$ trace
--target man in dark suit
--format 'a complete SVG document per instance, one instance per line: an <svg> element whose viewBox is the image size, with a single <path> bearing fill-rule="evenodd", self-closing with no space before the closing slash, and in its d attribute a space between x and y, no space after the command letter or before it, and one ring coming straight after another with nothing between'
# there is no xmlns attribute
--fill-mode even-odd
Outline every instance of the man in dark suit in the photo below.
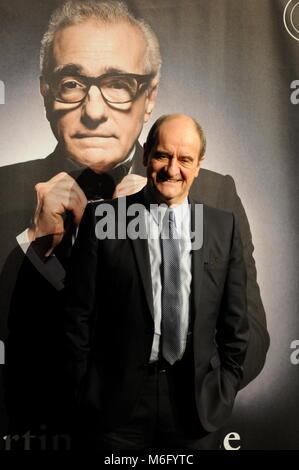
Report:
<svg viewBox="0 0 299 470"><path fill-rule="evenodd" d="M147 26L142 26L116 2L68 3L54 14L43 41L41 91L44 98L48 121L59 143L53 154L46 158L0 168L1 232L0 264L2 269L0 283L1 296L0 339L7 337L7 311L11 312L9 326L10 336L6 346L7 360L14 377L8 394L12 409L19 420L25 412L25 430L34 418L34 409L46 392L50 395L54 381L49 379L56 370L60 359L58 344L61 296L72 243L87 201L113 197L113 194L132 193L144 184L141 147L137 140L143 125L150 117L155 102L161 61L157 39ZM247 273L248 315L250 326L250 342L244 369L243 385L254 379L263 367L269 343L265 315L257 282L250 229L244 209L236 191L233 178L202 169L200 179L196 180L191 190L191 196L208 204L233 212L239 222ZM125 85L131 94L128 103L115 103L115 97L109 95L117 88L122 91ZM104 47L108 42L111 47L108 52ZM13 289L15 293L11 304L10 300ZM100 77L94 83L89 78ZM97 22L89 19L98 17ZM39 374L45 374L42 381Z"/></svg>
<svg viewBox="0 0 299 470"><path fill-rule="evenodd" d="M175 447L201 449L203 436L220 428L231 414L235 397L240 386L248 339L246 287L246 272L241 241L233 214L204 206L202 220L196 203L188 204L189 190L200 169L200 162L206 145L201 127L192 119L181 114L160 117L151 130L144 149L144 163L147 168L148 182L144 190L133 195L104 204L92 203L88 205L80 227L73 253L67 283L66 335L70 381L81 406L85 425L82 430L89 438L89 444L111 450L144 450L156 445L165 448ZM135 219L139 210L138 225Z"/></svg>
<svg viewBox="0 0 299 470"><path fill-rule="evenodd" d="M88 200L111 198L117 185L127 175L124 185L129 186L137 180L138 166L142 166L141 147L137 140L144 124L150 117L155 101L161 62L158 42L150 27L130 14L125 5L115 2L67 2L53 14L43 40L41 53L42 71L40 87L44 99L47 117L59 144L48 158L9 166L1 169L1 261L1 338L7 335L7 312L10 308L9 335L6 346L8 381L7 397L12 421L23 422L24 431L35 421L46 422L42 412L44 402L49 403L53 385L57 382L52 378L60 361L59 344L61 292L73 238ZM9 197L13 187L14 197Z"/></svg>

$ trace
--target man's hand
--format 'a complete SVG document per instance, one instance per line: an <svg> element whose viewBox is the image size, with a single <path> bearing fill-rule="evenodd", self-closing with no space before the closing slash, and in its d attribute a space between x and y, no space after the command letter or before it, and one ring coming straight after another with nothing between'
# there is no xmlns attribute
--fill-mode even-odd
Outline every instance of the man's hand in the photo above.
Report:
<svg viewBox="0 0 299 470"><path fill-rule="evenodd" d="M30 243L45 236L47 241L45 245L45 256L49 256L53 250L62 240L64 233L64 216L66 209L73 213L75 225L78 226L81 220L87 201L84 193L74 179L65 172L61 172L46 182L42 183L38 183L35 187L37 198L37 203L34 215L33 223L28 232Z"/></svg>
<svg viewBox="0 0 299 470"><path fill-rule="evenodd" d="M130 174L126 176L125 176L121 182L116 186L113 196L113 198L117 198L123 196L127 196L135 193L139 191L145 186L147 182L147 178L134 174Z"/></svg>

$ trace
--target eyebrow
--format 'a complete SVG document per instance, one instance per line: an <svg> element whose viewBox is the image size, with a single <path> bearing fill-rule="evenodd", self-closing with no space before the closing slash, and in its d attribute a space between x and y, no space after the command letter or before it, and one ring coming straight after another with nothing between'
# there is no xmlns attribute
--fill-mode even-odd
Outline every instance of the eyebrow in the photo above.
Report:
<svg viewBox="0 0 299 470"><path fill-rule="evenodd" d="M76 76L80 75L80 76L84 75L84 69L81 65L77 64L70 63L70 64L61 65L54 68L53 73L56 75L72 75ZM123 70L116 67L106 67L104 74L109 73L121 74L130 73L127 71Z"/></svg>
<svg viewBox="0 0 299 470"><path fill-rule="evenodd" d="M172 155L166 151L160 150L159 152L158 149L155 153L155 155L162 156L173 157L173 155ZM178 159L179 158L188 158L188 159L193 161L195 159L190 155L179 155Z"/></svg>

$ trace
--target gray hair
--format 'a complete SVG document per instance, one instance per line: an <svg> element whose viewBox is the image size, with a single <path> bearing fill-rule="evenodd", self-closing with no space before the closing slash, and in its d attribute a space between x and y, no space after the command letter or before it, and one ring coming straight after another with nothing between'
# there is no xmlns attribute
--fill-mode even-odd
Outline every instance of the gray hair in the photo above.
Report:
<svg viewBox="0 0 299 470"><path fill-rule="evenodd" d="M158 142L159 134L159 130L162 124L168 120L175 118L178 114L170 114L168 115L163 115L158 118L152 126L146 139L145 146L147 153L151 152L152 149L154 149ZM190 117L194 125L196 131L200 139L201 144L199 154L199 160L201 160L205 154L206 150L206 138L204 132L202 128L196 120L192 117Z"/></svg>
<svg viewBox="0 0 299 470"><path fill-rule="evenodd" d="M122 1L110 0L68 0L53 12L49 21L48 28L43 37L41 42L40 61L41 73L45 78L50 73L53 67L53 58L52 54L53 44L56 32L66 27L84 22L90 19L94 19L105 24L116 24L122 22L126 22L138 28L143 35L146 43L146 50L144 60L144 74L152 74L159 77L161 65L162 64L158 39L152 29L143 19L135 17L129 10L126 4Z"/></svg>

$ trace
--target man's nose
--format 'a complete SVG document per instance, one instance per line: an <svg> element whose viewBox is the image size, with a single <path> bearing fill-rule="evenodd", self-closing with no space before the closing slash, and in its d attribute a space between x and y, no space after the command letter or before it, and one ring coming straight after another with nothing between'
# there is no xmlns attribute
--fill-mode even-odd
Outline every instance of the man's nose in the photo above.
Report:
<svg viewBox="0 0 299 470"><path fill-rule="evenodd" d="M168 159L167 172L170 177L172 177L177 176L180 172L179 168L178 161L175 157Z"/></svg>
<svg viewBox="0 0 299 470"><path fill-rule="evenodd" d="M99 88L95 86L91 86L91 87L83 103L83 119L89 123L97 123L107 120L108 115L107 114L107 104L104 99Z"/></svg>

